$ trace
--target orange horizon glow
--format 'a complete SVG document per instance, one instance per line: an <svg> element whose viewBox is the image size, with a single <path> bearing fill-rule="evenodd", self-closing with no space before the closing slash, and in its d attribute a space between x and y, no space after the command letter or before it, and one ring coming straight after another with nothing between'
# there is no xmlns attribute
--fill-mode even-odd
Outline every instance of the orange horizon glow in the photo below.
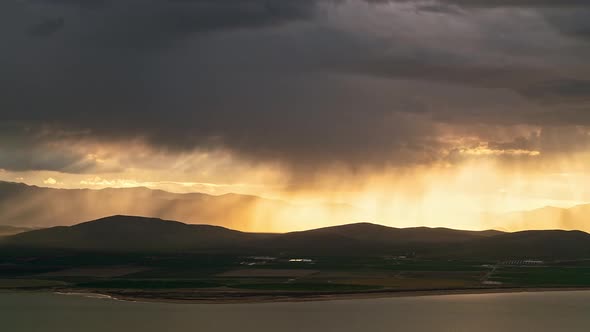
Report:
<svg viewBox="0 0 590 332"><path fill-rule="evenodd" d="M549 206L567 208L590 202L590 192L583 184L589 180L584 171L585 156L581 155L567 159L538 162L528 160L522 163L506 164L497 159L506 154L525 155L529 158L542 158L537 152L508 151L500 153L484 147L476 147L463 153L477 157L455 164L441 164L408 168L367 169L353 173L341 168L335 168L313 175L304 186L294 186L289 182L286 170L270 165L245 165L230 156L224 160L194 155L184 157L186 161L178 162L173 168L185 167L197 160L216 165L224 164L223 168L235 171L226 182L220 182L224 175L215 173L215 167L208 167L210 173L169 170L161 166L152 170L131 168L122 172L87 174L71 174L52 172L30 172L20 173L0 171L0 180L19 182L45 187L68 189L83 188L91 189L144 187L178 193L204 193L214 195L233 193L256 196L288 203L280 208L264 204L246 212L242 223L229 225L233 228L245 231L268 232L287 232L357 222L370 222L396 227L409 227L422 226L474 230L496 229L510 231L554 228L590 230L587 224L569 224L544 220L523 220L516 217L504 217L516 212L534 210ZM207 181L187 181L195 178L201 178ZM136 204L131 197L127 204Z"/></svg>

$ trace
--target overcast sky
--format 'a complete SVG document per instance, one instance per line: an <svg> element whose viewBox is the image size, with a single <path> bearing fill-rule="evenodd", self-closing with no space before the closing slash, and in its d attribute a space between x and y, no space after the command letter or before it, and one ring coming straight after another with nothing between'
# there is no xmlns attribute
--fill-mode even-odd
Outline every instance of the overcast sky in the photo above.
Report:
<svg viewBox="0 0 590 332"><path fill-rule="evenodd" d="M456 169L480 159L492 160L496 169L523 170L545 174L584 174L590 148L590 2L581 0L57 0L5 0L0 2L0 156L1 179L59 186L117 185L117 181L192 183L191 189L263 193L277 186L303 191L337 169L340 182L359 183L358 175L375 174L386 176L433 168ZM580 188L553 199L590 200L590 193Z"/></svg>

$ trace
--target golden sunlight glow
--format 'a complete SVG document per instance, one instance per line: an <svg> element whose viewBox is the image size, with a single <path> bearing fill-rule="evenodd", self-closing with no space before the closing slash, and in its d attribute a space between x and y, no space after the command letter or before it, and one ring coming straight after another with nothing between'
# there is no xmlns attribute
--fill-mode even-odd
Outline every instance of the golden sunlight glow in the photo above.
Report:
<svg viewBox="0 0 590 332"><path fill-rule="evenodd" d="M480 146L475 148L467 148L459 150L462 154L478 156L500 156L504 155L525 156L538 156L541 154L539 151L519 149L508 149L504 150L500 149L492 149L486 146Z"/></svg>
<svg viewBox="0 0 590 332"><path fill-rule="evenodd" d="M514 217L513 212L538 209L547 206L567 208L590 201L590 190L583 184L590 183L586 171L589 155L579 154L553 160L543 159L539 151L519 150L497 150L481 145L475 148L460 148L460 153L470 157L458 163L402 168L364 169L353 171L342 168L335 168L309 175L309 182L304 186L294 186L287 171L276 165L247 163L224 153L195 153L178 156L145 153L142 146L125 147L140 158L131 162L122 159L124 155L115 153L102 146L89 156L100 161L99 166L108 165L105 169L99 168L89 174L70 174L54 172L18 172L0 171L0 180L23 182L30 184L58 188L88 188L92 189L144 187L178 193L200 192L215 195L234 193L263 197L255 204L241 205L233 210L227 221L211 217L224 225L241 230L281 232L363 221L398 227L426 226L465 229L491 229L519 230L526 228L573 228L590 230L590 225L572 222L557 224L547 221L524 220ZM189 221L196 212L185 206L171 215L161 215L159 206L152 206L151 210L155 215ZM117 211L134 212L135 197L112 204ZM503 163L498 159L503 156L526 156L528 161L513 163ZM214 211L207 211L206 215L214 215Z"/></svg>

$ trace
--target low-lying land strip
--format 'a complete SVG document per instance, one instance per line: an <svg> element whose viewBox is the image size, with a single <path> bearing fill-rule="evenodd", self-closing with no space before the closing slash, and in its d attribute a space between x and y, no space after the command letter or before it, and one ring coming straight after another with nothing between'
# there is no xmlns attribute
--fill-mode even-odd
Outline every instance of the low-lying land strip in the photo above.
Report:
<svg viewBox="0 0 590 332"><path fill-rule="evenodd" d="M300 301L333 299L422 295L579 289L590 289L590 261L548 261L537 264L507 264L502 261L426 259L411 257L347 257L317 256L300 259L279 255L265 259L219 254L130 254L73 252L22 257L18 254L2 254L0 265L0 290L34 290L79 293L105 294L116 298L129 300L215 303L277 301Z"/></svg>

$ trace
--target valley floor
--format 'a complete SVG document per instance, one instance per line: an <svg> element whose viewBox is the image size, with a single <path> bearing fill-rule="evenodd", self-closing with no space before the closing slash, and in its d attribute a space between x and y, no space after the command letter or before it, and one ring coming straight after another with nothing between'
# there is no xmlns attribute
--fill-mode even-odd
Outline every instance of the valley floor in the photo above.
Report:
<svg viewBox="0 0 590 332"><path fill-rule="evenodd" d="M400 255L396 256L346 257L316 256L312 257L223 255L219 254L171 254L55 252L34 253L18 251L13 253L0 253L0 290L48 291L72 294L100 294L123 300L192 303L231 303L238 302L303 301L433 295L495 293L590 289L590 260L559 261L519 260L464 260L430 259Z"/></svg>

